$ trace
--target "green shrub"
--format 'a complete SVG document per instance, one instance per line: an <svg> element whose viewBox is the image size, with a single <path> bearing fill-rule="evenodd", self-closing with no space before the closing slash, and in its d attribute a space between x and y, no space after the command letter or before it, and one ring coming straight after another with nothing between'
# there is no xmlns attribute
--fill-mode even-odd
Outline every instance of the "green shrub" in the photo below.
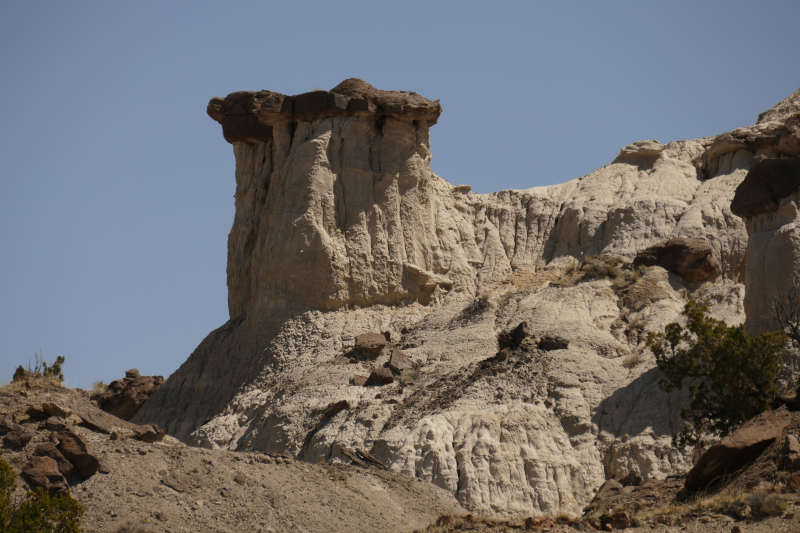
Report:
<svg viewBox="0 0 800 533"><path fill-rule="evenodd" d="M62 367L65 362L65 356L58 356L53 364L48 364L43 358L40 352L34 352L35 363L32 369L29 361L28 369L29 371L40 374L44 377L53 379L59 382L63 382L64 378L62 371Z"/></svg>
<svg viewBox="0 0 800 533"><path fill-rule="evenodd" d="M13 469L4 461L0 458L0 533L80 533L80 518L85 512L84 507L68 493L54 496L50 496L44 489L39 488L34 492L30 492L19 502L15 502L13 496L16 489L15 475Z"/></svg>
<svg viewBox="0 0 800 533"><path fill-rule="evenodd" d="M646 344L656 356L656 361L665 378L659 380L660 389L668 392L682 387L685 381L689 384L690 404L681 410L681 418L687 421L683 431L672 440L679 447L699 443L703 435L714 434L722 438L748 420L771 407L778 393L776 377L780 368L787 337L783 332L763 332L755 337L750 337L742 326L729 326L724 322L708 316L708 306L693 300L686 304L682 313L687 319L686 329L676 323L668 324L663 333L649 333Z"/></svg>

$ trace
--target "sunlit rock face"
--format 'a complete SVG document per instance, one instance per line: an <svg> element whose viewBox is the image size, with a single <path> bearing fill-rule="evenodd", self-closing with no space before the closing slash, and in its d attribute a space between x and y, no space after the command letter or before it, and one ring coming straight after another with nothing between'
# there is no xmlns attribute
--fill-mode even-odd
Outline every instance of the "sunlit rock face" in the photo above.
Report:
<svg viewBox="0 0 800 533"><path fill-rule="evenodd" d="M688 471L693 456L673 449L670 437L681 429L682 392L661 392L653 356L643 347L646 334L676 320L690 297L706 301L713 315L735 325L745 321L745 281L754 277L747 244L751 221L730 210L734 194L756 161L789 155L796 145L795 94L764 114L756 125L708 139L669 142L637 141L623 148L611 163L583 177L552 186L476 195L467 184L454 186L431 172L430 129L440 118L441 104L410 92L380 90L353 78L330 90L291 96L266 91L237 93L211 100L207 109L233 147L236 163L236 212L228 243L229 322L210 334L133 419L158 424L178 438L197 446L285 453L309 462L350 462L351 450L367 452L393 471L415 476L449 489L468 510L506 514L580 512L604 480L634 472L647 479ZM616 256L624 268L642 251L671 239L701 239L714 276L682 276L657 265L642 269L635 277L579 277L583 260ZM548 336L566 340L547 349L533 341L500 353L497 335L523 322L533 340ZM394 349L403 351L404 371L391 371L393 383L362 386L370 374L388 365ZM356 335L382 333L392 344L378 354L356 350Z"/></svg>

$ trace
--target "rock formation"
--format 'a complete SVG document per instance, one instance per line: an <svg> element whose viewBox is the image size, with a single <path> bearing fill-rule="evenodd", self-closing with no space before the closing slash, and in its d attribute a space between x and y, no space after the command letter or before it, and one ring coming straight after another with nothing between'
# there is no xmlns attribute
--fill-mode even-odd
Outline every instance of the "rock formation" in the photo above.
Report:
<svg viewBox="0 0 800 533"><path fill-rule="evenodd" d="M690 470L693 457L672 447L671 436L680 429L681 392L662 393L653 356L643 348L646 334L676 319L688 298L705 300L714 316L735 325L745 320L743 303L748 237L744 222L729 209L734 193L755 160L793 151L798 130L790 118L800 91L765 114L756 125L713 138L674 142L640 141L623 148L613 162L584 177L554 186L476 195L468 186L453 186L430 171L429 128L440 118L441 106L414 93L378 90L353 78L330 90L289 96L267 91L234 93L211 101L207 113L219 123L236 156L236 212L228 243L229 322L209 335L132 420L137 423L156 423L169 434L197 446L281 453L310 462L351 462L360 450L391 470L419 477L451 491L467 509L513 515L580 511L606 479L635 475L647 481ZM630 264L641 251L670 239L703 240L702 267L683 271L706 273L687 280L658 263L634 274ZM524 321L526 333L519 341L498 345L498 332L512 332ZM591 276L575 269L585 259L601 264Z"/></svg>
<svg viewBox="0 0 800 533"><path fill-rule="evenodd" d="M105 391L92 397L101 409L124 420L130 420L138 411L144 403L164 382L164 378L160 376L142 376L137 369L127 370L125 379L113 380Z"/></svg>

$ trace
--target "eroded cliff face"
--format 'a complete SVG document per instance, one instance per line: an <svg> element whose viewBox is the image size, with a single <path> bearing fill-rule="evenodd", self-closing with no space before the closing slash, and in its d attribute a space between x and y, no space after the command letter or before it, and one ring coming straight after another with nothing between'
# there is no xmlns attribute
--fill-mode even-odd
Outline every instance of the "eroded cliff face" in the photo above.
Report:
<svg viewBox="0 0 800 533"><path fill-rule="evenodd" d="M732 324L744 322L744 280L753 274L746 257L749 227L729 209L735 192L756 159L789 155L797 133L788 118L795 106L791 97L764 114L757 125L709 139L670 142L640 141L623 148L612 163L584 177L554 186L476 195L465 185L453 186L430 171L429 129L439 118L441 106L414 93L379 90L352 78L333 89L290 97L266 91L234 94L210 101L208 112L222 127L236 157L236 214L228 245L229 323L209 335L137 415L136 420L158 423L172 435L198 446L287 453L306 461L350 461L343 448L367 450L391 469L419 477L451 490L467 509L510 514L563 511L578 513L605 479L633 473L658 478L690 469L693 457L671 447L671 435L680 429L681 392L660 392L654 358L644 347L645 335L675 320L689 297L705 300L714 315ZM690 282L655 265L625 281L575 276L580 259L602 254L630 262L638 252L666 239L705 238L723 272L716 281ZM388 363L391 349L369 358L352 351L357 334L385 331L415 366L387 385L363 387L353 381ZM549 351L533 345L500 358L497 333L527 321L534 336L555 335L570 341Z"/></svg>

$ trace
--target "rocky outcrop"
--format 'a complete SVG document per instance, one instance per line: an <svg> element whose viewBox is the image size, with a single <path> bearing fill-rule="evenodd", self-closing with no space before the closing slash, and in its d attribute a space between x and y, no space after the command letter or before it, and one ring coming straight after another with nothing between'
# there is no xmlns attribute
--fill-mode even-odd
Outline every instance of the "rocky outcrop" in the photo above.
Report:
<svg viewBox="0 0 800 533"><path fill-rule="evenodd" d="M30 459L22 468L22 474L29 483L31 487L36 488L40 487L45 489L52 495L63 493L67 491L69 487L64 477L59 470L56 461L49 457L37 456Z"/></svg>
<svg viewBox="0 0 800 533"><path fill-rule="evenodd" d="M98 395L92 397L100 409L125 420L130 420L148 399L164 382L164 378L160 376L142 376L137 369L127 370L125 379L113 380L106 390Z"/></svg>
<svg viewBox="0 0 800 533"><path fill-rule="evenodd" d="M764 330L778 330L780 326L773 314L773 304L784 299L800 280L800 218L797 213L800 208L800 157L761 160L754 165L737 189L730 208L734 214L744 219L748 233L747 260L747 287L745 299L746 324L749 334L756 334Z"/></svg>
<svg viewBox="0 0 800 533"><path fill-rule="evenodd" d="M706 239L697 239L677 238L658 243L638 253L633 262L634 266L653 266L657 265L680 275L687 281L693 282L712 281L718 277L721 272L720 264L712 255L713 249Z"/></svg>
<svg viewBox="0 0 800 533"><path fill-rule="evenodd" d="M731 200L755 159L791 148L794 131L785 105L754 126L714 138L672 142L642 141L623 148L612 164L561 185L476 195L468 186L453 186L430 171L430 129L442 112L439 103L412 93L380 91L359 80L348 80L332 90L287 96L267 91L234 94L211 100L208 110L232 145L236 163L236 212L228 242L229 321L206 338L184 364L132 419L137 424L153 423L192 445L287 454L311 462L352 462L345 449L369 453L390 470L416 476L448 490L468 509L513 514L579 512L606 479L637 475L645 483L691 469L691 454L673 449L670 436L680 430L681 391L661 392L654 359L644 346L646 334L676 320L688 297L704 300L714 316L735 325L744 321L746 223L730 211ZM679 252L674 266L687 280L657 263L635 274L630 265L640 252L670 239L705 241L701 254ZM604 276L572 276L570 272L593 257L615 260ZM327 415L328 406L343 402L351 408ZM748 140L771 135L776 142ZM396 356L400 349L412 368Z"/></svg>
<svg viewBox="0 0 800 533"><path fill-rule="evenodd" d="M711 483L722 480L726 475L732 475L756 457L773 442L780 437L783 431L791 421L790 412L783 408L778 410L765 412L748 422L733 433L714 444L703 454L688 474L685 482L687 489L696 490L707 487Z"/></svg>

